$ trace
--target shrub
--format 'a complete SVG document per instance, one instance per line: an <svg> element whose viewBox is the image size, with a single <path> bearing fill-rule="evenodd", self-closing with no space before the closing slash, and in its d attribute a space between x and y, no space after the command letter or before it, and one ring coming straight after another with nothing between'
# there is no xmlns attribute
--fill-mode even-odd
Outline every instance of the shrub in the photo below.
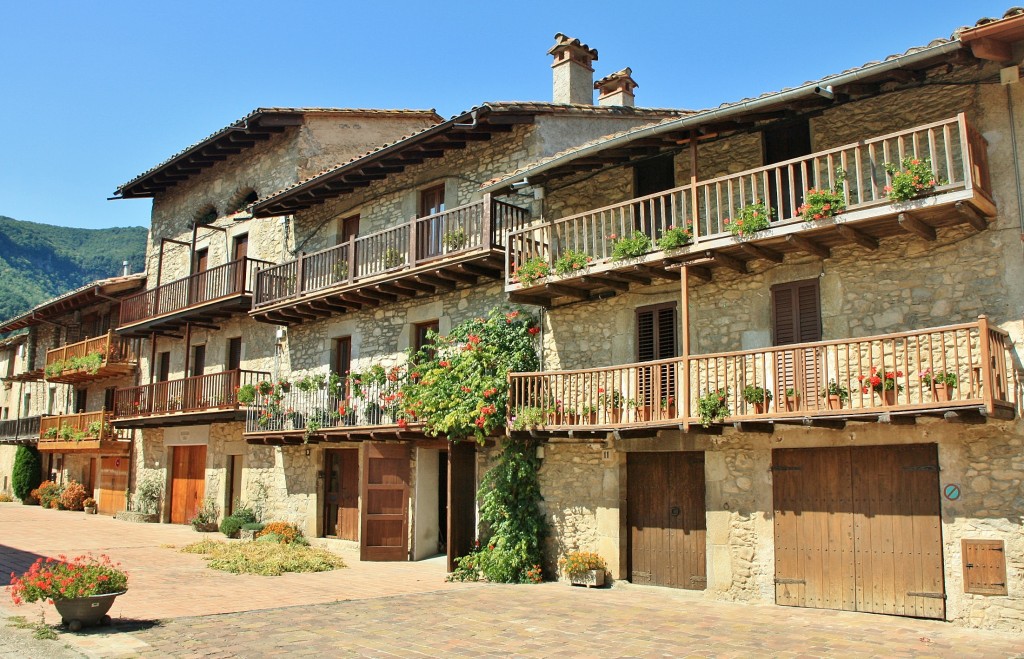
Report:
<svg viewBox="0 0 1024 659"><path fill-rule="evenodd" d="M207 560L210 568L237 574L252 574L268 576L274 576L289 572L315 572L328 571L346 567L342 558L326 550L296 545L261 541L254 543L231 543L204 541L184 547L181 552L200 554Z"/></svg>
<svg viewBox="0 0 1024 659"><path fill-rule="evenodd" d="M727 402L729 393L727 387L714 390L710 390L698 399L698 416L703 427L709 427L711 423L719 422L729 415L730 411Z"/></svg>
<svg viewBox="0 0 1024 659"><path fill-rule="evenodd" d="M72 479L64 488L59 497L59 501L60 505L63 509L79 511L83 509L83 502L87 497L87 493L83 485Z"/></svg>
<svg viewBox="0 0 1024 659"><path fill-rule="evenodd" d="M218 529L217 519L219 512L218 508L211 498L207 498L204 502L202 507L197 511L195 516L189 522L195 531L212 531Z"/></svg>
<svg viewBox="0 0 1024 659"><path fill-rule="evenodd" d="M255 401L257 392L254 384L245 384L238 388L236 394L236 398L239 403L243 405L250 405Z"/></svg>
<svg viewBox="0 0 1024 659"><path fill-rule="evenodd" d="M244 523L241 528L241 530L250 531L261 531L264 529L265 525L261 523L255 522L253 523Z"/></svg>
<svg viewBox="0 0 1024 659"><path fill-rule="evenodd" d="M133 501L137 511L147 514L153 514L157 512L158 505L162 492L163 487L161 479L156 473L150 472L140 479L137 485Z"/></svg>
<svg viewBox="0 0 1024 659"><path fill-rule="evenodd" d="M270 522L264 526L257 537L261 538L267 535L273 534L278 536L280 543L289 544L295 541L302 536L302 532L295 524L287 522Z"/></svg>
<svg viewBox="0 0 1024 659"><path fill-rule="evenodd" d="M233 516L228 516L220 523L219 530L222 533L226 536L232 538L237 537L243 524L241 520Z"/></svg>
<svg viewBox="0 0 1024 659"><path fill-rule="evenodd" d="M18 446L15 456L12 473L12 488L15 496L24 501L29 498L31 492L38 487L42 481L41 472L41 458L37 449L29 446Z"/></svg>
<svg viewBox="0 0 1024 659"><path fill-rule="evenodd" d="M34 490L30 494L33 498L37 499L42 507L57 509L61 492L61 488L55 481L46 481L41 484Z"/></svg>
<svg viewBox="0 0 1024 659"><path fill-rule="evenodd" d="M248 508L240 508L233 512L231 516L240 520L242 524L251 524L257 522L257 517L254 511Z"/></svg>
<svg viewBox="0 0 1024 659"><path fill-rule="evenodd" d="M644 233L638 230L628 237L624 236L620 238L616 234L612 234L608 237L613 240L612 259L616 261L640 257L652 251L652 243L651 238Z"/></svg>
<svg viewBox="0 0 1024 659"><path fill-rule="evenodd" d="M276 533L266 533L261 531L255 535L255 539L257 542L270 543L282 544L282 536Z"/></svg>
<svg viewBox="0 0 1024 659"><path fill-rule="evenodd" d="M11 596L15 604L49 600L59 600L121 592L126 590L128 575L112 562L108 556L102 555L97 559L90 556L83 555L68 561L38 558L27 572L18 577L12 575L11 586Z"/></svg>
<svg viewBox="0 0 1024 659"><path fill-rule="evenodd" d="M96 499L91 497L87 497L82 503L83 509L86 508L96 507L98 505Z"/></svg>
<svg viewBox="0 0 1024 659"><path fill-rule="evenodd" d="M5 492L0 492L0 503L9 503L14 501L14 497L9 494Z"/></svg>

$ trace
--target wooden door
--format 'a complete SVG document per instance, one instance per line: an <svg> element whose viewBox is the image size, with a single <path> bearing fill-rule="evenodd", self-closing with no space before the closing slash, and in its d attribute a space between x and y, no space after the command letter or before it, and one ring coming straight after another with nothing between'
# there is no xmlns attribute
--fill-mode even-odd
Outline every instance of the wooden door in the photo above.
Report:
<svg viewBox="0 0 1024 659"><path fill-rule="evenodd" d="M325 486L324 535L352 541L358 540L359 528L359 466L357 449L325 450L325 471L327 479Z"/></svg>
<svg viewBox="0 0 1024 659"><path fill-rule="evenodd" d="M769 127L763 130L764 164L768 165L806 156L812 152L809 122L805 119ZM760 195L767 205L775 209L776 217L781 220L792 218L795 214L795 210L803 203L804 193L809 188L814 187L814 173L808 170L806 178L802 167L792 166L784 169L781 176L781 187L775 176L770 176L767 195L762 191Z"/></svg>
<svg viewBox="0 0 1024 659"><path fill-rule="evenodd" d="M193 285L190 303L193 304L209 298L206 294L207 277L205 273L208 269L208 249L203 249L196 252L194 260L194 270L193 272L196 276L192 279Z"/></svg>
<svg viewBox="0 0 1024 659"><path fill-rule="evenodd" d="M472 440L451 443L447 456L448 460L447 505L447 535L446 544L448 568L449 573L455 569L457 559L472 552L475 537L476 503L476 445Z"/></svg>
<svg viewBox="0 0 1024 659"><path fill-rule="evenodd" d="M201 506L205 495L205 476L206 446L175 446L172 450L172 469L170 498L171 502L171 523L180 524L188 524Z"/></svg>
<svg viewBox="0 0 1024 659"><path fill-rule="evenodd" d="M235 262L234 283L234 292L239 293L247 290L246 283L247 271L246 262L248 246L248 234L242 234L234 238L232 254L232 261Z"/></svg>
<svg viewBox="0 0 1024 659"><path fill-rule="evenodd" d="M816 342L822 340L822 322L818 278L776 285L771 288L772 302L773 342L776 347L799 343ZM776 352L774 398L777 409L785 411L783 402L788 390L793 390L799 399L794 409L817 409L820 405L820 391L823 385L822 378L823 360L817 348L804 348L796 350Z"/></svg>
<svg viewBox="0 0 1024 659"><path fill-rule="evenodd" d="M858 447L852 449L854 520L853 524L856 567L857 610L906 616L943 619L945 602L939 491L939 474L936 444L923 445Z"/></svg>
<svg viewBox="0 0 1024 659"><path fill-rule="evenodd" d="M637 362L643 362L668 359L677 356L676 321L676 306L674 302L641 307L636 310L636 322ZM656 366L642 367L637 370L637 397L640 407L637 411L638 421L646 421L662 417L660 411L663 407L667 410L670 404L674 404L676 396L676 370L674 364L662 364Z"/></svg>
<svg viewBox="0 0 1024 659"><path fill-rule="evenodd" d="M387 444L366 442L364 452L362 496L361 560L374 561L408 561L409 493L411 448L406 444Z"/></svg>
<svg viewBox="0 0 1024 659"><path fill-rule="evenodd" d="M100 457L97 509L100 514L113 515L125 509L126 505L125 493L128 486L128 480L129 460L124 457Z"/></svg>
<svg viewBox="0 0 1024 659"><path fill-rule="evenodd" d="M675 187L675 169L673 157L669 155L648 159L634 166L634 197L639 198L665 191ZM657 199L636 203L633 207L635 229L641 231L653 240L660 238L667 227L666 216L666 207Z"/></svg>
<svg viewBox="0 0 1024 659"><path fill-rule="evenodd" d="M706 530L704 452L671 452L667 453L629 453L627 460L627 510L629 533L628 558L630 582L699 590L706 588Z"/></svg>
<svg viewBox="0 0 1024 659"><path fill-rule="evenodd" d="M417 223L417 258L430 258L440 256L444 251L443 236L446 231L457 230L458 226L445 226L445 217L438 217L428 222ZM445 185L438 185L420 192L418 217L425 217L442 213L445 209Z"/></svg>
<svg viewBox="0 0 1024 659"><path fill-rule="evenodd" d="M939 619L944 618L944 589L938 484L937 447L933 445L774 449L772 466L775 509L776 602L783 605L850 610Z"/></svg>

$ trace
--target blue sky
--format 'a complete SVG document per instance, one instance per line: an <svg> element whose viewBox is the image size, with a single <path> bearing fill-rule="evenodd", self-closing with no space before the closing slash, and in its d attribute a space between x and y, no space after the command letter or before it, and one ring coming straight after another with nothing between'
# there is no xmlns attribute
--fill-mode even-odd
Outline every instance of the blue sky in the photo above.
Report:
<svg viewBox="0 0 1024 659"><path fill-rule="evenodd" d="M599 50L598 77L630 65L638 84L637 105L702 108L802 83L927 43L983 16L1000 16L1013 3L984 0L862 0L856 3L779 1L561 2L468 3L260 1L90 2L7 2L0 11L0 80L4 90L0 110L0 214L31 221L90 228L149 224L149 200L106 201L118 185L259 106L432 107L446 117L485 100L551 100L550 45L559 30Z"/></svg>

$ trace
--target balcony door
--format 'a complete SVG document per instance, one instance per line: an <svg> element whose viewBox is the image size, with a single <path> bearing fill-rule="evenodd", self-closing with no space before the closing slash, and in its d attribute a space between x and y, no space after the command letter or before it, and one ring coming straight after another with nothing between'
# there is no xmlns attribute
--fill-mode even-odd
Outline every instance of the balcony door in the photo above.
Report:
<svg viewBox="0 0 1024 659"><path fill-rule="evenodd" d="M428 222L417 224L418 255L422 258L434 258L443 254L445 246L444 235L449 232L454 232L460 229L466 230L462 227L456 226L446 227L444 217L437 217ZM445 187L443 184L420 191L418 217L426 217L442 213L445 209Z"/></svg>
<svg viewBox="0 0 1024 659"><path fill-rule="evenodd" d="M233 282L234 286L234 292L239 293L243 292L247 290L246 282L247 272L246 260L248 251L248 234L241 234L233 238L232 261L235 262Z"/></svg>
<svg viewBox="0 0 1024 659"><path fill-rule="evenodd" d="M207 300L206 289L207 280L206 273L209 263L209 256L208 249L200 249L195 252L192 283L190 304L195 304Z"/></svg>
<svg viewBox="0 0 1024 659"><path fill-rule="evenodd" d="M772 287L773 342L775 346L822 341L822 325L819 284L818 278L781 284ZM819 392L822 387L821 361L818 356L816 347L776 352L776 382L774 387L776 410L785 411L786 396L792 409L817 409Z"/></svg>
<svg viewBox="0 0 1024 659"><path fill-rule="evenodd" d="M672 189L675 185L674 161L672 155L656 156L634 165L634 197L643 197ZM660 237L671 222L671 209L658 198L638 203L633 206L633 228L642 232L654 241Z"/></svg>
<svg viewBox="0 0 1024 659"><path fill-rule="evenodd" d="M200 377L203 376L205 371L206 351L206 345L197 345L193 347L189 376L193 379L189 379L186 388L185 397L186 395L185 407L191 409L199 409L206 406L201 403L204 396L204 379Z"/></svg>
<svg viewBox="0 0 1024 659"><path fill-rule="evenodd" d="M677 333L676 302L637 308L636 316L637 362L648 362L669 359L677 356ZM676 399L676 363L668 363L637 367L636 413L638 421L647 421L665 418L673 418Z"/></svg>
<svg viewBox="0 0 1024 659"><path fill-rule="evenodd" d="M763 131L764 163L768 165L809 155L812 151L809 123L805 118L797 121L767 128ZM795 216L795 209L802 204L805 190L813 186L813 172L808 171L807 182L800 166L794 166L781 171L781 186L773 174L769 175L767 198L766 203L776 210L776 219L783 220ZM759 196L764 197L765 193L761 191Z"/></svg>

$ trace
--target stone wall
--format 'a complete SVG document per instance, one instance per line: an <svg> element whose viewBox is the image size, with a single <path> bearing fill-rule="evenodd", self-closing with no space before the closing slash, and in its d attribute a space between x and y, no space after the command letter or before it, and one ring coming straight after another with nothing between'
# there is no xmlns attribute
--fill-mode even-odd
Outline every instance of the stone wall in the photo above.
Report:
<svg viewBox="0 0 1024 659"><path fill-rule="evenodd" d="M0 494L7 494L13 496L12 478L14 461L15 455L17 450L17 446L3 443L0 447Z"/></svg>

